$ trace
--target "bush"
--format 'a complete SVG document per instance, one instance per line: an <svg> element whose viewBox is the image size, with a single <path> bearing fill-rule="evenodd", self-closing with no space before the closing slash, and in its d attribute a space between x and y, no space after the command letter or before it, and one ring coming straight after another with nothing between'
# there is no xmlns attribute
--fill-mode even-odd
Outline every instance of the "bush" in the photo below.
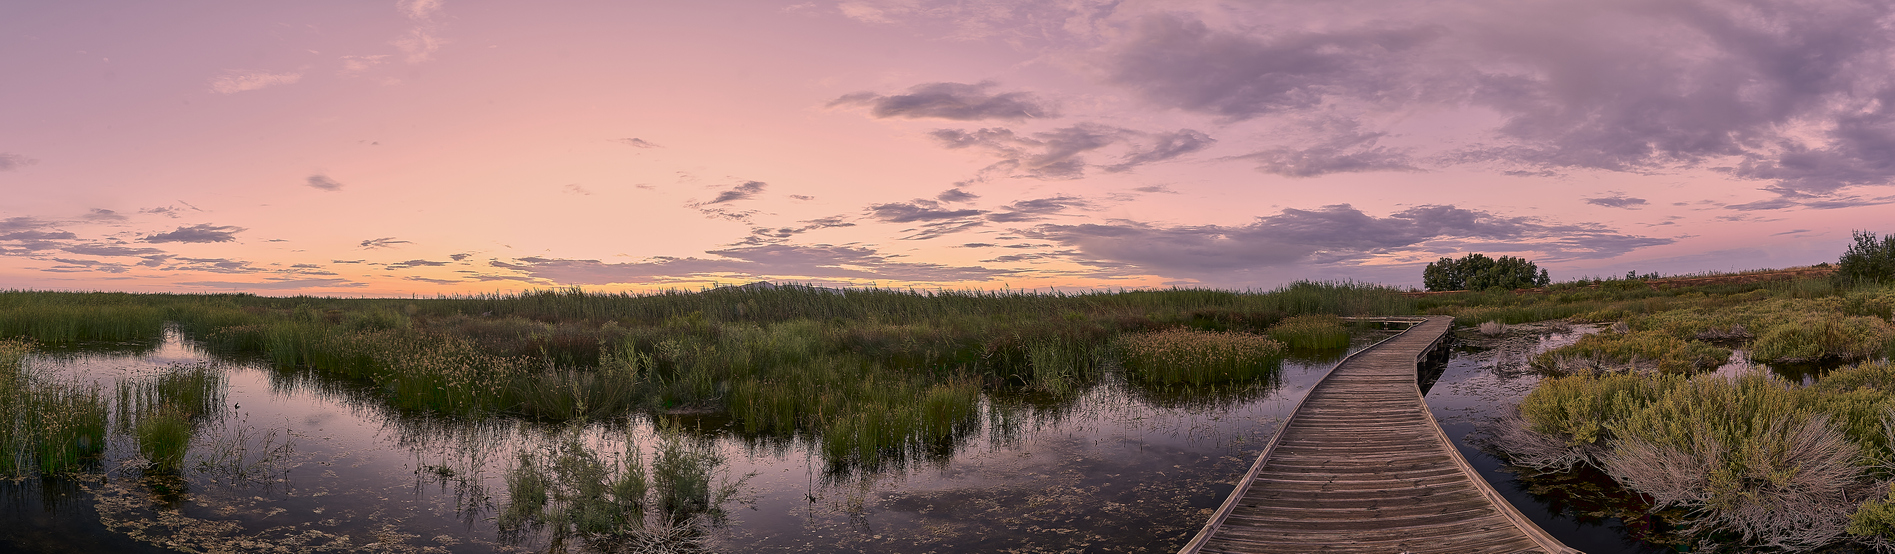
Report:
<svg viewBox="0 0 1895 554"><path fill-rule="evenodd" d="M1493 259L1479 253L1471 253L1457 260L1444 257L1426 266L1423 277L1426 289L1432 291L1469 290L1483 290L1494 287L1509 289L1540 287L1550 284L1550 279L1546 271L1538 268L1532 261L1508 256Z"/></svg>
<svg viewBox="0 0 1895 554"><path fill-rule="evenodd" d="M1864 231L1853 231L1854 244L1850 246L1840 258L1835 275L1840 279L1857 282L1884 282L1895 280L1895 233L1878 239L1876 233Z"/></svg>

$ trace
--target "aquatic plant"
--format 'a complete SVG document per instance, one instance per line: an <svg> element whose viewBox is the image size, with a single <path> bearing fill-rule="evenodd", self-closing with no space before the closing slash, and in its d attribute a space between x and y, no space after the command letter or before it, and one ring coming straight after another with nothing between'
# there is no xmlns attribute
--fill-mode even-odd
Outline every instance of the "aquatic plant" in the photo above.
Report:
<svg viewBox="0 0 1895 554"><path fill-rule="evenodd" d="M627 436L625 449L617 460L602 459L588 442L582 425L572 425L553 439L552 447L542 455L520 450L515 466L506 472L507 500L497 519L502 531L517 536L534 529L548 533L556 543L572 537L597 546L635 547L655 551L690 551L702 546L702 518L718 519L724 505L739 489L743 479L730 480L722 459L708 443L694 441L671 429L660 431L656 448L648 465L642 450Z"/></svg>
<svg viewBox="0 0 1895 554"><path fill-rule="evenodd" d="M1268 328L1264 334L1290 348L1306 349L1323 348L1342 348L1348 346L1350 338L1349 330L1338 316L1329 314L1308 314L1287 318Z"/></svg>
<svg viewBox="0 0 1895 554"><path fill-rule="evenodd" d="M1519 417L1498 428L1495 441L1515 464L1558 471L1581 463L1602 469L1618 483L1651 499L1657 508L1676 507L1689 510L1680 518L1693 536L1756 548L1811 549L1843 540L1845 531L1873 534L1887 502L1878 500L1895 461L1889 446L1895 432L1895 387L1895 368L1886 363L1870 363L1836 370L1826 379L1808 387L1758 372L1732 379L1717 375L1582 374L1547 379L1520 403ZM1861 540L1892 540L1885 535Z"/></svg>
<svg viewBox="0 0 1895 554"><path fill-rule="evenodd" d="M58 380L35 374L29 366L27 358L33 347L30 343L19 340L0 340L0 476L22 477L35 468L42 474L60 473L76 469L85 461L97 457L106 446L107 408L98 385L69 380Z"/></svg>
<svg viewBox="0 0 1895 554"><path fill-rule="evenodd" d="M1117 351L1129 378L1160 383L1178 383L1201 384L1247 380L1279 370L1283 349L1282 343L1262 336L1240 333L1222 333L1183 329L1170 330L1122 335L1117 342Z"/></svg>
<svg viewBox="0 0 1895 554"><path fill-rule="evenodd" d="M1492 336L1505 334L1508 330L1509 326L1505 323L1498 321L1488 321L1478 324L1477 329L1481 334Z"/></svg>
<svg viewBox="0 0 1895 554"><path fill-rule="evenodd" d="M1731 350L1693 340L1684 340L1662 333L1646 331L1642 332L1607 332L1587 335L1572 344L1549 350L1536 356L1529 365L1535 369L1551 375L1563 375L1578 372L1609 372L1616 371L1677 373L1686 374L1712 370L1726 363L1731 355Z"/></svg>
<svg viewBox="0 0 1895 554"><path fill-rule="evenodd" d="M215 415L223 412L227 393L227 379L223 372L207 364L189 366L174 366L157 375L120 381L116 387L115 417L119 431L131 435L148 464L147 470L158 473L175 473L182 469L187 450L198 429Z"/></svg>

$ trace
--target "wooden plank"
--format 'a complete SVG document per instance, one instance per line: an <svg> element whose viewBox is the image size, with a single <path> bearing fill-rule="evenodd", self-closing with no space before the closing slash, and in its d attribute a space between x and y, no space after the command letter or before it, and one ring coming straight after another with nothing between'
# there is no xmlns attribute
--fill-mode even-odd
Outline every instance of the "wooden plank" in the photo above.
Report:
<svg viewBox="0 0 1895 554"><path fill-rule="evenodd" d="M1345 358L1307 393L1231 494L1180 554L1290 552L1513 552L1576 553L1534 525L1497 494L1460 455L1430 413L1416 383L1418 363L1443 341L1453 318L1357 318L1410 323L1406 331Z"/></svg>

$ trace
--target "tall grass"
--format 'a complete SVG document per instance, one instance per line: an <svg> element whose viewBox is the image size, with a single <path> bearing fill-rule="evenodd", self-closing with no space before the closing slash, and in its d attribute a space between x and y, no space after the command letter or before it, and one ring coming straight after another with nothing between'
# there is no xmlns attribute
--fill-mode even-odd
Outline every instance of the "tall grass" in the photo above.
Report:
<svg viewBox="0 0 1895 554"><path fill-rule="evenodd" d="M1268 328L1265 332L1270 338L1277 341L1290 348L1305 349L1323 349L1348 347L1350 339L1350 331L1338 316L1330 314L1307 314L1287 318Z"/></svg>
<svg viewBox="0 0 1895 554"><path fill-rule="evenodd" d="M1607 372L1618 371L1690 374L1712 370L1727 362L1732 354L1731 350L1692 340L1684 340L1659 332L1641 331L1623 333L1609 332L1587 335L1572 344L1549 350L1536 356L1529 365L1542 372L1554 375L1564 375L1579 372Z"/></svg>
<svg viewBox="0 0 1895 554"><path fill-rule="evenodd" d="M156 376L120 381L116 388L115 417L119 430L134 438L140 452L148 462L147 470L162 473L176 473L181 469L190 443L199 428L209 420L223 413L227 389L227 379L222 372L208 365L201 364L193 366L175 366Z"/></svg>
<svg viewBox="0 0 1895 554"><path fill-rule="evenodd" d="M1117 344L1120 359L1131 379L1167 384L1183 383L1193 385L1242 381L1273 374L1280 370L1283 351L1283 344L1262 336L1239 333L1222 333L1182 329L1172 329L1162 331L1132 334L1120 337Z"/></svg>
<svg viewBox="0 0 1895 554"><path fill-rule="evenodd" d="M106 445L107 407L98 385L49 378L31 371L27 357L32 349L32 344L17 340L0 340L0 475L20 478L36 468L40 474L52 474L75 470L102 453Z"/></svg>
<svg viewBox="0 0 1895 554"><path fill-rule="evenodd" d="M724 461L707 443L695 441L672 429L662 430L649 462L640 447L628 437L624 451L614 459L603 458L583 438L583 427L575 424L554 439L552 448L541 454L519 451L517 464L506 473L507 499L497 519L502 531L516 536L535 529L550 534L556 544L573 537L606 551L630 543L668 551L691 550L702 545L701 520L721 518L724 504L738 491L743 479L730 480Z"/></svg>

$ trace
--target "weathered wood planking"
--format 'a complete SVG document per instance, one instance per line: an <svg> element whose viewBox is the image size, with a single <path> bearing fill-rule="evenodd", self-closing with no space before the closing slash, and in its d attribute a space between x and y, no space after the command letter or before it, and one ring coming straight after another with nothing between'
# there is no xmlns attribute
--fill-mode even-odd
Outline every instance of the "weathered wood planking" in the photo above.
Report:
<svg viewBox="0 0 1895 554"><path fill-rule="evenodd" d="M1344 359L1310 392L1264 450L1241 483L1181 554L1342 552L1381 553L1496 553L1519 552L1574 553L1520 514L1468 465L1431 415L1416 384L1417 361L1442 342L1453 323L1450 317L1429 317L1396 336Z"/></svg>

